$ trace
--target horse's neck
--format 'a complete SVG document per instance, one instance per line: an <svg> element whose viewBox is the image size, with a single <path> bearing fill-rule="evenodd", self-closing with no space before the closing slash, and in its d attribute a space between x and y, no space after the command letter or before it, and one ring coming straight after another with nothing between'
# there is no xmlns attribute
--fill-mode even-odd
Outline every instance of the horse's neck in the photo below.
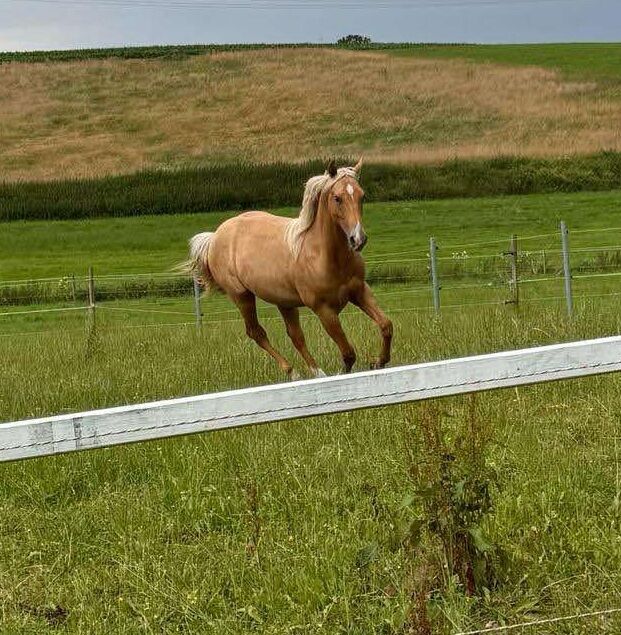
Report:
<svg viewBox="0 0 621 635"><path fill-rule="evenodd" d="M334 223L328 211L322 202L319 207L316 219L309 231L307 236L307 240L313 252L320 254L320 258L330 268L342 266L352 258L345 234L339 226Z"/></svg>

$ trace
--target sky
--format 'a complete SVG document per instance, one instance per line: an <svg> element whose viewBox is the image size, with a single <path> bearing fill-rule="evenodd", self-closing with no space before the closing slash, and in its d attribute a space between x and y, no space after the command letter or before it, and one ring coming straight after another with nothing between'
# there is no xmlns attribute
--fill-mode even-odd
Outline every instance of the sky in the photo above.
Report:
<svg viewBox="0 0 621 635"><path fill-rule="evenodd" d="M377 41L456 42L492 43L610 41L621 41L621 0L0 0L0 51L55 49L161 44L270 42L331 42L343 35L354 33L364 34Z"/></svg>

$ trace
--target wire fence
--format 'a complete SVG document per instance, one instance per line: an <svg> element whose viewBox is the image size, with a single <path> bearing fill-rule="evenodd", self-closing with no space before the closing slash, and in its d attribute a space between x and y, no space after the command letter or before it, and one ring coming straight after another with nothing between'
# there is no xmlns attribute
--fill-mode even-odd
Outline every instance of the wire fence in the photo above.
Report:
<svg viewBox="0 0 621 635"><path fill-rule="evenodd" d="M610 244L581 246L570 250L560 238L559 231L513 238L435 246L434 249L391 252L367 259L367 281L375 288L375 294L389 313L407 313L436 312L455 309L566 301L569 314L573 311L572 285L593 282L616 281L621 274L621 245L609 240ZM95 328L95 314L126 316L176 316L187 319L180 322L138 324L110 323L98 324L96 328L161 328L194 325L199 326L242 321L238 312L225 297L214 297L204 304L196 286L186 274L173 271L150 273L111 273L0 281L0 324L13 317L41 319L46 315L85 313L88 328ZM613 289L604 288L597 294L590 287L582 289L576 299L611 298L621 295ZM621 228L590 228L572 233L593 235L599 233L608 237ZM261 305L259 311L261 320L281 319L275 308ZM54 332L45 330L0 333L2 337ZM545 244L524 250L521 243L548 238ZM469 253L466 249L496 246L495 252ZM167 299L176 306L169 308L161 305ZM451 256L437 256L438 246L443 253L451 252ZM158 301L158 307L148 306L148 301ZM435 265L436 279L430 274ZM403 306L408 300L415 304ZM193 299L194 307L187 306Z"/></svg>

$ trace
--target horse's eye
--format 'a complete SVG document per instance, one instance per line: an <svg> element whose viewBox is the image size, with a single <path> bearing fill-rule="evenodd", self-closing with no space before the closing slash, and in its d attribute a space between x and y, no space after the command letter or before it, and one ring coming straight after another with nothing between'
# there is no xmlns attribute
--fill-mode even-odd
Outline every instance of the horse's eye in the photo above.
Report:
<svg viewBox="0 0 621 635"><path fill-rule="evenodd" d="M341 204L342 200L343 199L339 196L335 196L334 198L336 203L339 204Z"/></svg>

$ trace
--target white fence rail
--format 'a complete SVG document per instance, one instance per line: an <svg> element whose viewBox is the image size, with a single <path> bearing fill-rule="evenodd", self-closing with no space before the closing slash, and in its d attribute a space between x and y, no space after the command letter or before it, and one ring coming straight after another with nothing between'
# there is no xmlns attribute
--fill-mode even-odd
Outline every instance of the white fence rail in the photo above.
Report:
<svg viewBox="0 0 621 635"><path fill-rule="evenodd" d="M0 462L84 450L148 440L346 411L508 387L621 371L621 336L490 354L332 377L251 388L226 392L0 424Z"/></svg>

